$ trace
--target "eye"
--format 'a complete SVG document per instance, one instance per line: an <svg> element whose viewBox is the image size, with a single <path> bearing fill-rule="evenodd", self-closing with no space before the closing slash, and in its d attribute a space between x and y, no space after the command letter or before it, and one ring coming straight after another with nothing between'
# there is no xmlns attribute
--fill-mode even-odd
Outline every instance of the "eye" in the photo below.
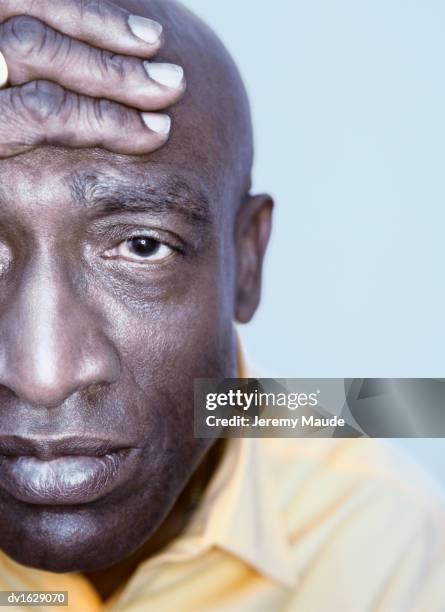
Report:
<svg viewBox="0 0 445 612"><path fill-rule="evenodd" d="M106 253L106 256L115 258L120 257L129 261L144 262L159 262L165 260L175 251L166 244L147 236L134 236L123 241L116 247Z"/></svg>

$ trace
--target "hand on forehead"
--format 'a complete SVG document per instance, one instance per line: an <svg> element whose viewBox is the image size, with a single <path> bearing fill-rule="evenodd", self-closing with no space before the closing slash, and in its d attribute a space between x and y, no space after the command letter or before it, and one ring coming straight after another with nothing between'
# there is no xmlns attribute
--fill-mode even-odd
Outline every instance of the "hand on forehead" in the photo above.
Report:
<svg viewBox="0 0 445 612"><path fill-rule="evenodd" d="M87 3L80 0L53 0L49 2L34 2L23 0L8 0L0 4L0 71L0 82L7 85L0 92L0 112L3 120L0 129L0 157L16 155L44 144L59 144L71 147L88 147L101 146L111 151L130 154L148 153L162 146L168 138L170 130L170 117L161 111L176 102L184 93L185 81L182 67L172 63L151 61L163 45L164 36L161 24L103 0Z"/></svg>

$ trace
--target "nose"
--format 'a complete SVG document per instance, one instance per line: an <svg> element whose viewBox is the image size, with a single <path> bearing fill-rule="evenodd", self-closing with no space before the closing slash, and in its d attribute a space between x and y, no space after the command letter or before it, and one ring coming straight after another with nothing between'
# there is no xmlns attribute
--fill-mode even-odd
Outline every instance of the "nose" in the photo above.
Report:
<svg viewBox="0 0 445 612"><path fill-rule="evenodd" d="M0 314L0 385L6 387L23 400L35 406L51 407L59 405L73 394L94 385L115 382L119 375L119 359L117 351L105 333L102 319L85 298L79 295L71 283L59 272L48 270L40 271L35 269L28 272Z"/></svg>

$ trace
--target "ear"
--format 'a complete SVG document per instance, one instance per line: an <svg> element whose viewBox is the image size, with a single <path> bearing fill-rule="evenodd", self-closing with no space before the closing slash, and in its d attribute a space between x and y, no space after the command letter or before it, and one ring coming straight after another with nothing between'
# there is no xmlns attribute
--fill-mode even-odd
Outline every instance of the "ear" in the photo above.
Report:
<svg viewBox="0 0 445 612"><path fill-rule="evenodd" d="M254 315L260 301L261 293L263 263L272 228L273 199L267 195L250 196L248 195L237 213L235 235L237 261L235 319L241 323L248 323Z"/></svg>

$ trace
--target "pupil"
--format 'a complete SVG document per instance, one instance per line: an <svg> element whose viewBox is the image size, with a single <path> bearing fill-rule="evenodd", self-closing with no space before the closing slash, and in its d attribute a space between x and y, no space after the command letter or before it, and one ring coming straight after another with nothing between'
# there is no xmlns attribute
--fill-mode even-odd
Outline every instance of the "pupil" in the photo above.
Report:
<svg viewBox="0 0 445 612"><path fill-rule="evenodd" d="M139 256L147 257L156 253L159 248L159 242L153 239L145 237L137 237L129 240L128 243L131 252Z"/></svg>

